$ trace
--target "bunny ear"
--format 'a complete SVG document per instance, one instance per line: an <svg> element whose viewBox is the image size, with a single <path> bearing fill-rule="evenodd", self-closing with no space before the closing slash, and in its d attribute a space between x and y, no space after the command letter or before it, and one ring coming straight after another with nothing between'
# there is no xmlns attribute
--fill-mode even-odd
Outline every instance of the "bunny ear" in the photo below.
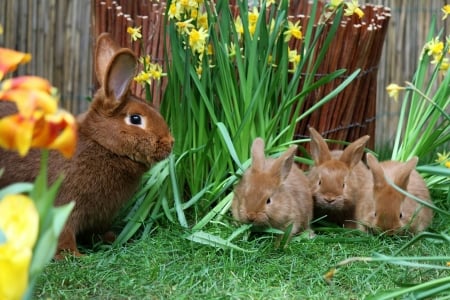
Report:
<svg viewBox="0 0 450 300"><path fill-rule="evenodd" d="M352 168L358 164L361 160L363 156L365 147L368 140L369 140L370 136L366 135L358 139L345 148L339 160L343 162L348 166Z"/></svg>
<svg viewBox="0 0 450 300"><path fill-rule="evenodd" d="M311 140L310 149L311 155L316 165L320 165L322 163L331 159L331 154L328 146L325 141L322 137L313 127L309 127L309 129L311 136Z"/></svg>
<svg viewBox="0 0 450 300"><path fill-rule="evenodd" d="M372 154L368 153L367 154L366 156L367 160L367 164L372 172L374 185L377 188L381 188L387 184L385 178L384 171L377 159Z"/></svg>
<svg viewBox="0 0 450 300"><path fill-rule="evenodd" d="M400 166L395 172L395 177L394 183L398 186L404 190L406 190L408 185L410 176L412 172L416 167L418 160L418 158L419 157L415 156L408 161Z"/></svg>
<svg viewBox="0 0 450 300"><path fill-rule="evenodd" d="M119 101L126 93L136 72L137 64L137 60L135 55L131 50L124 48L120 48L108 33L104 33L99 36L97 42L95 56L96 63L95 66L97 79L103 87L107 98L111 98L115 101Z"/></svg>
<svg viewBox="0 0 450 300"><path fill-rule="evenodd" d="M279 181L284 181L289 174L291 170L294 160L295 154L297 150L297 146L291 146L288 150L283 153L274 163L271 168L271 172L274 176L279 178L281 180Z"/></svg>
<svg viewBox="0 0 450 300"><path fill-rule="evenodd" d="M264 140L258 137L253 142L251 149L252 163L252 167L253 169L258 171L262 171L264 167L265 158L264 149Z"/></svg>

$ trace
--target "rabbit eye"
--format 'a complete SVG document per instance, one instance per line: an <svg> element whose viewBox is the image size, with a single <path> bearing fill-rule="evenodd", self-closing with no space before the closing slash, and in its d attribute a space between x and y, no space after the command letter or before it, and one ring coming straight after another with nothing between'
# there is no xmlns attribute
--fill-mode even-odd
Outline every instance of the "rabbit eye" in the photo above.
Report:
<svg viewBox="0 0 450 300"><path fill-rule="evenodd" d="M142 120L140 115L136 114L132 114L134 115L131 115L129 119L130 119L131 124L136 125L140 125L142 124Z"/></svg>
<svg viewBox="0 0 450 300"><path fill-rule="evenodd" d="M125 122L126 124L136 126L141 128L144 129L146 128L146 118L139 114L135 113L133 114L127 115L125 118Z"/></svg>
<svg viewBox="0 0 450 300"><path fill-rule="evenodd" d="M271 198L269 198L266 200L266 204L271 204Z"/></svg>

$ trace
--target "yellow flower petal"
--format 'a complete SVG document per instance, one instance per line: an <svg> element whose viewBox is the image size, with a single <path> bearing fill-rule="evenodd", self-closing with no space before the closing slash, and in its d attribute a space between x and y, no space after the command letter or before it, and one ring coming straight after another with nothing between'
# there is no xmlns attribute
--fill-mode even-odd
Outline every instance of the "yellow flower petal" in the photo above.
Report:
<svg viewBox="0 0 450 300"><path fill-rule="evenodd" d="M24 53L5 48L0 48L0 80L3 79L4 75L9 72L11 72L15 70L19 64L29 62L31 59L31 54L27 53Z"/></svg>
<svg viewBox="0 0 450 300"><path fill-rule="evenodd" d="M396 102L398 99L398 95L400 90L404 90L405 88L398 85L394 83L391 84L389 84L386 88L387 91L389 96L393 98Z"/></svg>
<svg viewBox="0 0 450 300"><path fill-rule="evenodd" d="M41 77L35 76L22 76L2 81L1 90L6 91L4 90L16 89L35 90L39 90L50 94L52 87L49 81Z"/></svg>
<svg viewBox="0 0 450 300"><path fill-rule="evenodd" d="M32 144L32 147L43 148L58 150L64 157L68 158L72 157L76 149L77 131L76 121L72 115L64 111L60 111L56 114L52 115L45 115L40 119L36 123Z"/></svg>
<svg viewBox="0 0 450 300"><path fill-rule="evenodd" d="M12 243L17 249L27 248L32 249L37 239L39 223L39 215L32 199L19 193L18 195L7 195L2 199L0 201L0 227L6 238L7 243Z"/></svg>
<svg viewBox="0 0 450 300"><path fill-rule="evenodd" d="M28 152L31 146L31 142L33 134L34 122L30 119L23 116L19 114L14 114L0 119L0 147L10 150L14 150L18 151L21 156L25 156Z"/></svg>
<svg viewBox="0 0 450 300"><path fill-rule="evenodd" d="M11 243L0 244L0 299L18 300L23 298L28 284L28 273L32 255L32 252L30 248L17 248Z"/></svg>
<svg viewBox="0 0 450 300"><path fill-rule="evenodd" d="M0 92L0 100L5 100L15 102L20 113L26 116L31 116L36 110L40 110L46 114L54 114L57 110L57 99L51 95L46 92L39 90L13 89L9 90Z"/></svg>

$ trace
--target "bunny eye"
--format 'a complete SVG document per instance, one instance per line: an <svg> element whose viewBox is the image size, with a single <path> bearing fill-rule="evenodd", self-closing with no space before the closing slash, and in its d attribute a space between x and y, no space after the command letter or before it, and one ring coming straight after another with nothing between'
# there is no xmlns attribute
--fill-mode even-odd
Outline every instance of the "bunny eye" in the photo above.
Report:
<svg viewBox="0 0 450 300"><path fill-rule="evenodd" d="M142 120L140 115L136 114L134 114L129 117L131 124L136 125L140 125L142 124Z"/></svg>
<svg viewBox="0 0 450 300"><path fill-rule="evenodd" d="M266 200L266 204L271 204L271 198L270 197Z"/></svg>
<svg viewBox="0 0 450 300"><path fill-rule="evenodd" d="M145 117L144 117L139 114L135 113L133 114L127 115L125 118L125 122L129 125L131 125L139 127L143 129L145 129L146 126L145 121L146 121Z"/></svg>

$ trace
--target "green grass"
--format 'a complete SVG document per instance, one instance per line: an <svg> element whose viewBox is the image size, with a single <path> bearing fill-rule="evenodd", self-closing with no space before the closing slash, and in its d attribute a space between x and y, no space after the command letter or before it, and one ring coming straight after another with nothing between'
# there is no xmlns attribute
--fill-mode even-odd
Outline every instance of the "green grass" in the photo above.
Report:
<svg viewBox="0 0 450 300"><path fill-rule="evenodd" d="M442 270L401 266L379 262L353 262L339 268L330 284L322 278L326 272L340 262L351 257L371 257L376 253L393 256L412 239L407 237L388 237L368 235L355 231L327 228L318 231L314 239L297 237L283 250L274 248L274 239L270 234L258 233L242 236L234 241L237 245L250 251L223 250L189 241L184 238L189 232L179 226L161 223L154 231L141 240L131 242L122 247L91 250L82 258L68 258L63 261L53 262L45 269L36 286L35 297L41 299L261 299L361 299L379 292L448 276L450 270ZM421 239L399 252L399 256L450 256L449 243L431 239ZM219 235L229 235L234 228L215 223L210 225L209 231L215 231ZM448 231L449 221L437 216L431 231ZM430 262L443 267L445 262ZM450 296L450 291L445 295Z"/></svg>

